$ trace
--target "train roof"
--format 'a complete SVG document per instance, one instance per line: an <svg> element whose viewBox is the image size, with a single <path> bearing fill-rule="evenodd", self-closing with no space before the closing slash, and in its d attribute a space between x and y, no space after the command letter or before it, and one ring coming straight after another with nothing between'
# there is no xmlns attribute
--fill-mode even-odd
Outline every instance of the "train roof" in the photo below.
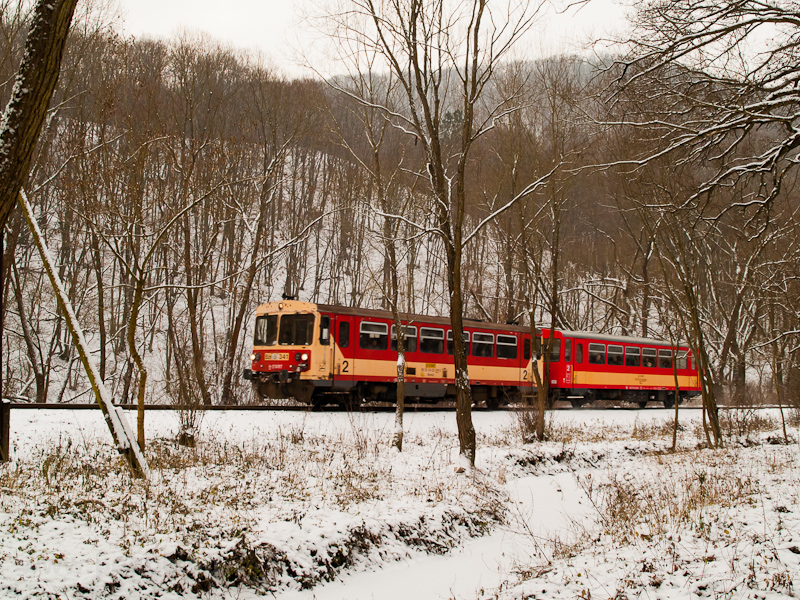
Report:
<svg viewBox="0 0 800 600"><path fill-rule="evenodd" d="M330 312L341 315L368 317L394 320L393 312L386 310L370 309L321 304L316 304L308 302L290 301L282 301L287 305L287 309L302 309L300 305L306 305L309 309L314 308L321 312ZM530 333L530 327L512 324L503 324L466 318L462 320L464 327L493 330L512 331L522 333ZM401 313L401 319L413 324L417 323L434 324L446 326L450 326L450 317L439 317L435 316ZM273 302L259 306L261 311L271 305L278 304L278 302Z"/></svg>
<svg viewBox="0 0 800 600"><path fill-rule="evenodd" d="M283 304L287 310L314 310L350 316L368 317L393 320L393 313L387 310L371 309L322 304L290 300L272 302L259 306L257 310L262 311L274 305ZM592 332L563 330L555 329L564 337L577 338L615 343L646 345L664 347L672 347L671 342L649 338L600 334ZM511 331L522 333L530 333L530 327L514 324L503 324L472 319L464 319L462 324L466 327L492 330ZM410 323L423 323L450 326L450 317L440 317L427 315L409 314L401 314L401 318ZM550 327L537 329L537 333L541 334L543 330L549 333ZM678 347L684 347L688 345L684 342L678 342Z"/></svg>
<svg viewBox="0 0 800 600"><path fill-rule="evenodd" d="M556 329L565 337L580 338L608 342L613 342L627 344L647 345L656 346L673 347L673 344L667 341L650 338L612 335L581 331L570 331ZM677 347L685 347L688 345L684 342L677 342Z"/></svg>
<svg viewBox="0 0 800 600"><path fill-rule="evenodd" d="M388 319L394 319L393 312L385 310L353 308L318 304L318 310L333 312L340 314L359 316L365 316ZM490 329L528 333L530 332L530 327L512 324L503 324L486 321L465 318L463 321L463 327ZM449 317L442 317L426 315L412 314L407 314L401 313L401 318L412 324L415 322L420 322L450 326L451 322Z"/></svg>

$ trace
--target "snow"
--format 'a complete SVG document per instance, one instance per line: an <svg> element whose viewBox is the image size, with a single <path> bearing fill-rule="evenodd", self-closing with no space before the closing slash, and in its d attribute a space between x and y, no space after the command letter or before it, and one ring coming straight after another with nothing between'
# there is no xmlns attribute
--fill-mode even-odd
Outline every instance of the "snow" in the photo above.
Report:
<svg viewBox="0 0 800 600"><path fill-rule="evenodd" d="M522 445L514 415L501 412L474 412L478 449L475 474L459 473L458 441L454 413L407 413L403 453L390 447L395 415L230 410L204 413L194 450L175 445L181 415L170 411L148 411L146 424L151 475L149 482L132 478L114 451L100 411L16 410L11 417L12 461L0 468L0 597L135 598L254 598L268 593L281 600L492 598L683 598L688 597L789 598L800 572L800 482L797 445L781 445L776 411L758 411L773 419L769 426L729 440L726 450L700 450L699 410L681 410L678 454L669 454L671 410L594 410L556 411L547 425L555 441Z"/></svg>

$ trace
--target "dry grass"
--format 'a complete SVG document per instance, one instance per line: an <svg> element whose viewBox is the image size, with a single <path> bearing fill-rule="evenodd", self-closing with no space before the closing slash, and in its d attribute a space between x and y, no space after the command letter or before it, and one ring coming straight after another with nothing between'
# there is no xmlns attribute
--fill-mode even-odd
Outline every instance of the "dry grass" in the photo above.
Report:
<svg viewBox="0 0 800 600"><path fill-rule="evenodd" d="M673 417L661 420L637 419L631 424L620 425L606 424L602 426L589 425L569 416L569 412L548 411L545 418L545 441L568 443L597 443L633 440L642 441L671 441L675 422ZM719 411L722 434L732 440L750 442L753 435L777 430L780 426L779 420L755 408L724 408ZM511 412L511 424L484 441L492 444L513 446L520 441L525 444L536 443L535 430L536 410ZM678 440L685 439L693 446L705 438L701 423L696 419L679 414L678 425ZM787 414L787 425L800 426L800 411L796 410Z"/></svg>
<svg viewBox="0 0 800 600"><path fill-rule="evenodd" d="M631 440L646 441L661 440L671 437L674 422L672 419L660 421L636 421L631 425L588 425L570 417L568 413L551 411L546 414L545 425L545 441L570 444L611 442ZM535 425L536 411L519 411L512 413L511 425L503 430L504 436L498 436L488 441L505 443L512 446L521 441L526 444L535 443ZM686 431L686 427L679 422L678 432L682 433Z"/></svg>
<svg viewBox="0 0 800 600"><path fill-rule="evenodd" d="M730 438L737 437L747 439L753 434L776 430L780 426L777 420L771 417L764 415L763 411L758 410L751 407L731 408L720 409L719 413L720 421L720 426L724 435Z"/></svg>
<svg viewBox="0 0 800 600"><path fill-rule="evenodd" d="M605 532L619 542L627 543L687 528L704 533L708 520L703 518L708 507L725 507L740 502L747 502L759 491L758 478L742 469L735 451L702 452L698 451L675 455L651 456L652 468L639 470L634 473L608 472L600 483L590 475L579 476L579 482L595 507Z"/></svg>

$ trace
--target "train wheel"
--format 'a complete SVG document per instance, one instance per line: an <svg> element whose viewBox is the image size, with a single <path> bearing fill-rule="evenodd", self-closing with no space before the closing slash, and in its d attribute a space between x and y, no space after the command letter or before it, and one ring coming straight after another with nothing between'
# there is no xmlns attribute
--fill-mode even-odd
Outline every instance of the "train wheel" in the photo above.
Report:
<svg viewBox="0 0 800 600"><path fill-rule="evenodd" d="M663 404L665 408L669 409L674 407L674 396L670 394L665 395L665 396L663 400Z"/></svg>
<svg viewBox="0 0 800 600"><path fill-rule="evenodd" d="M350 394L345 395L339 404L345 410L349 412L359 411L361 409L362 403L359 395L357 391L355 391Z"/></svg>
<svg viewBox="0 0 800 600"><path fill-rule="evenodd" d="M257 383L257 393L261 401L268 403L278 397L278 390L276 385L271 381L262 381Z"/></svg>
<svg viewBox="0 0 800 600"><path fill-rule="evenodd" d="M587 390L582 397L574 398L570 398L570 401L574 408L579 408L596 400L596 392L593 390Z"/></svg>
<svg viewBox="0 0 800 600"><path fill-rule="evenodd" d="M644 409L646 406L647 405L647 401L638 401L637 403L640 409Z"/></svg>
<svg viewBox="0 0 800 600"><path fill-rule="evenodd" d="M498 398L487 398L485 401L486 408L492 410L497 409L499 406L499 402Z"/></svg>

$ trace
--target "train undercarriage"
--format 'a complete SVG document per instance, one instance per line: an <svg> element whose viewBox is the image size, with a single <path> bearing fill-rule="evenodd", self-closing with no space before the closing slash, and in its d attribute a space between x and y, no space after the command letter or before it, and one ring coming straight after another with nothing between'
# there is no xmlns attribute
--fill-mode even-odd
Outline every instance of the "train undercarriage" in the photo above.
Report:
<svg viewBox="0 0 800 600"><path fill-rule="evenodd" d="M643 408L650 402L656 402L667 408L673 408L675 404L675 390L617 390L609 389L577 390L559 389L554 391L553 401L560 400L568 401L576 409L593 402L601 400L633 403ZM680 404L696 395L696 392L685 392L681 391L678 395L678 403Z"/></svg>
<svg viewBox="0 0 800 600"><path fill-rule="evenodd" d="M362 382L344 387L335 387L331 382L294 379L284 374L274 373L253 382L255 393L262 402L291 398L301 403L321 408L327 405L338 405L348 408L355 408L369 402L380 402L395 403L397 398L397 384L385 382ZM550 391L548 405L552 406L558 401L567 401L576 409L596 401L615 401L636 404L643 409L650 401L660 404L667 408L674 408L675 394L673 390L630 390L592 389L576 390L557 388ZM520 388L515 386L499 386L477 385L472 387L473 403L492 409L506 405L526 402L534 404L536 400L536 388L527 388L531 393L523 394ZM439 383L410 383L405 384L405 397L407 403L420 404L456 401L455 385ZM679 404L695 396L698 392L679 392L678 398Z"/></svg>
<svg viewBox="0 0 800 600"><path fill-rule="evenodd" d="M299 380L277 374L272 374L252 382L255 393L262 402L289 398L293 398L298 402L318 407L329 405L338 405L350 408L357 407L368 402L383 402L394 403L397 399L397 383L363 382L346 387L335 387L328 381ZM409 383L405 383L405 398L408 403L422 404L456 400L456 389L454 384L428 383ZM504 405L519 403L523 398L519 388L512 386L497 386L477 385L472 387L473 402L491 409Z"/></svg>

